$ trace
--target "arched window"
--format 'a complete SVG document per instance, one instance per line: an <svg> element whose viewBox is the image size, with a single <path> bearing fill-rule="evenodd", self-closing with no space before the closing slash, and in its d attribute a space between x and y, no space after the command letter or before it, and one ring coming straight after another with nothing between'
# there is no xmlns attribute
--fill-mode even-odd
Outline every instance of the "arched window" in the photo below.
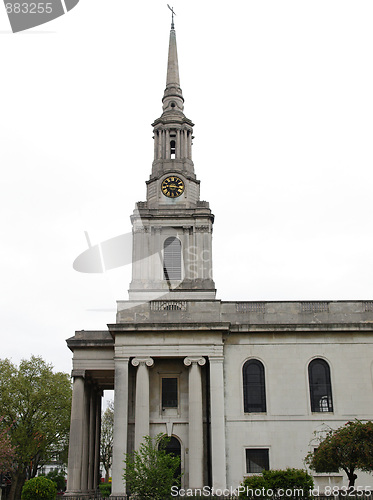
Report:
<svg viewBox="0 0 373 500"><path fill-rule="evenodd" d="M243 384L244 406L244 412L247 413L253 412L257 413L258 412L262 413L266 412L265 378L264 367L260 361L255 359L247 360L243 367Z"/></svg>
<svg viewBox="0 0 373 500"><path fill-rule="evenodd" d="M331 388L330 371L328 363L322 359L318 358L311 361L308 368L310 393L311 407L311 412L333 412L332 392Z"/></svg>
<svg viewBox="0 0 373 500"><path fill-rule="evenodd" d="M163 262L164 270L164 276L166 280L181 280L181 243L179 239L175 237L170 237L165 240L164 245L164 258Z"/></svg>

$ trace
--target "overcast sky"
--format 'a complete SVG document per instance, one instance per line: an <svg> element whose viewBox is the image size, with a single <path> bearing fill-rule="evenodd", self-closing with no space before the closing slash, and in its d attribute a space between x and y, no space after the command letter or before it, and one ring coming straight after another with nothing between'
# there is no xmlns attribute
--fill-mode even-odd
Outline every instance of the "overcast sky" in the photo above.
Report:
<svg viewBox="0 0 373 500"><path fill-rule="evenodd" d="M181 85L185 100L185 115L195 123L193 155L197 176L201 181L201 199L209 201L215 217L213 241L214 276L220 300L373 300L372 218L373 114L373 2L369 0L251 0L232 2L174 0ZM102 329L115 321L116 300L126 298L131 275L129 266L96 275L77 273L72 266L74 259L87 248L86 230L93 245L131 230L130 217L136 202L146 200L145 181L149 178L153 158L152 123L162 112L161 100L165 86L170 16L166 1L80 0L79 5L63 17L27 32L12 34L4 7L0 7L1 78L0 83L1 250L1 358L10 357L14 362L40 354L58 370L71 371L71 353L64 342L77 330Z"/></svg>

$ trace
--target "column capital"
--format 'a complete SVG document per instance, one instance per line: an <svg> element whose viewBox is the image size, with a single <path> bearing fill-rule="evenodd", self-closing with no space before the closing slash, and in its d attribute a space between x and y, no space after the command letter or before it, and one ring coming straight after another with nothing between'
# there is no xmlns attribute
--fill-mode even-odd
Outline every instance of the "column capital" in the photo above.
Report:
<svg viewBox="0 0 373 500"><path fill-rule="evenodd" d="M148 367L150 367L154 365L154 360L150 357L137 357L132 359L131 364L136 367L137 366L141 365L145 365Z"/></svg>
<svg viewBox="0 0 373 500"><path fill-rule="evenodd" d="M198 363L199 366L201 366L205 365L206 361L204 357L188 357L184 358L184 365L186 366L190 366L194 363Z"/></svg>
<svg viewBox="0 0 373 500"><path fill-rule="evenodd" d="M73 378L80 377L85 378L86 371L83 369L73 369L71 373L71 377L75 377Z"/></svg>

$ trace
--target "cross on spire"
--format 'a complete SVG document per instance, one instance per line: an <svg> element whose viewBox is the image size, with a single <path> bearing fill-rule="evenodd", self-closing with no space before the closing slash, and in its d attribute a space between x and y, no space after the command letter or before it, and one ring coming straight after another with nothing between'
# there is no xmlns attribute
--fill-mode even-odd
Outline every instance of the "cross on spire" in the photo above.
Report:
<svg viewBox="0 0 373 500"><path fill-rule="evenodd" d="M171 29L174 29L174 15L176 15L176 14L173 9L173 7L170 7L168 3L167 5L170 10L171 10L172 14L172 18Z"/></svg>

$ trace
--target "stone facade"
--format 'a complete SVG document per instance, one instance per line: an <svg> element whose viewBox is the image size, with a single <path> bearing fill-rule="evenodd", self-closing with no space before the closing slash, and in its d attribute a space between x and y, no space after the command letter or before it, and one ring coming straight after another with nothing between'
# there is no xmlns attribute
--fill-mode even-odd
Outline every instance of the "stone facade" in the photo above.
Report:
<svg viewBox="0 0 373 500"><path fill-rule="evenodd" d="M147 201L138 203L133 215L133 274L130 289L130 300L118 302L116 323L108 326L108 331L80 331L66 341L73 354L73 371L74 385L68 473L68 494L87 493L95 489L98 479L98 452L102 390L115 389L115 412L112 481L113 496L123 494L123 453L137 449L145 435L155 436L160 432L175 438L180 448L183 487L198 488L208 485L216 488L237 487L246 475L267 468L303 467L304 456L313 448L314 431L321 431L327 426L335 428L354 418L369 420L373 418L372 363L373 303L368 301L332 302L223 302L215 298L215 286L212 276L212 230L214 218L207 203L199 199L199 182L196 178L192 158L192 122L185 117L179 80L175 30L171 29L166 89L163 99L163 115L154 122L154 158L152 172L147 185ZM317 485L347 484L341 473L315 475ZM360 474L359 485L369 486L369 476Z"/></svg>

